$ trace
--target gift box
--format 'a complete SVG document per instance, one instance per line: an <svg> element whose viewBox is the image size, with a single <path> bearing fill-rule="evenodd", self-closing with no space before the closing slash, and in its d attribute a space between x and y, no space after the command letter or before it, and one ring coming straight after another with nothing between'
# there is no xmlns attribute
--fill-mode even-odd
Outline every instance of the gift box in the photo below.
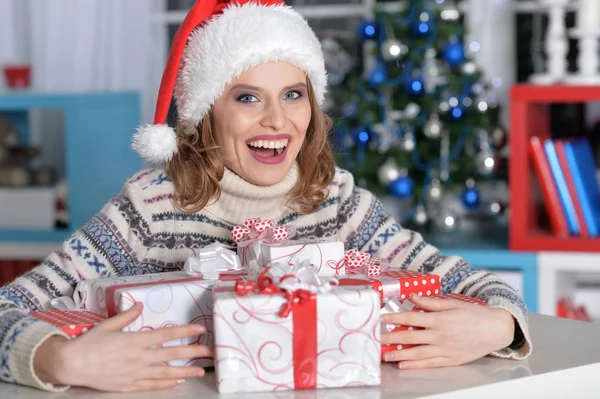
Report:
<svg viewBox="0 0 600 399"><path fill-rule="evenodd" d="M184 271L123 277L107 278L83 281L75 288L75 297L79 299L82 308L105 316L110 317L127 310L138 301L144 304L141 316L122 330L129 332L148 331L164 327L192 324L203 324L206 328L206 333L195 336L169 341L161 345L165 347L182 345L197 344L212 346L213 342L212 313L212 290L215 280L208 280L201 277L192 277ZM182 366L186 365L212 366L212 359L179 359L167 362L171 365Z"/></svg>
<svg viewBox="0 0 600 399"><path fill-rule="evenodd" d="M98 323L106 319L106 317L89 311L79 310L61 310L55 309L53 310L38 312L32 312L30 315L38 319L42 320L59 328L72 338L74 338L86 332L92 328Z"/></svg>
<svg viewBox="0 0 600 399"><path fill-rule="evenodd" d="M381 310L381 314L405 312L427 312L408 300L399 301L396 297L387 301ZM453 299L475 304L481 306L485 306L487 303L479 299L459 294L450 293L452 294L436 295L432 295L433 298L446 299ZM419 330L424 329L421 327L389 324L387 325L382 325L382 332L393 332L411 330ZM416 344L399 344L397 345L382 345L381 354L391 351L411 348L417 346Z"/></svg>
<svg viewBox="0 0 600 399"><path fill-rule="evenodd" d="M315 270L306 261L292 267L286 264L278 264L263 271L256 281L238 281L234 283L219 283L214 290L215 365L219 393L226 393L380 385L380 364L380 301L378 295L369 283L361 285L339 286L328 281L322 279L331 277L318 276Z"/></svg>
<svg viewBox="0 0 600 399"><path fill-rule="evenodd" d="M382 271L379 276L370 279L374 287L379 293L382 301L393 298L397 298L403 300L407 298L413 293L422 296L434 296L440 294L440 276L433 274L426 274L414 271L404 270ZM360 275L352 271L348 271L350 275L356 276Z"/></svg>
<svg viewBox="0 0 600 399"><path fill-rule="evenodd" d="M246 271L236 270L239 266L236 253L226 249L217 242L201 249L186 261L183 271L98 279L81 281L75 288L73 300L66 298L58 298L51 303L56 307L83 309L108 317L127 310L137 302L144 303L142 314L122 331L131 332L148 331L160 328L191 324L200 324L206 327L206 333L197 336L168 341L159 346L173 346L197 344L213 346L212 305L212 290L216 281L241 278ZM180 366L196 365L205 367L212 366L212 359L176 359L165 364Z"/></svg>
<svg viewBox="0 0 600 399"><path fill-rule="evenodd" d="M344 255L344 243L333 241L320 241L290 240L295 232L294 226L276 226L272 220L247 219L244 226L236 226L232 231L232 238L238 245L238 251L242 264L249 265L254 262L263 267L278 263L285 262L292 266L301 261L308 260L312 266L316 268L319 275L328 276L340 276L345 274Z"/></svg>

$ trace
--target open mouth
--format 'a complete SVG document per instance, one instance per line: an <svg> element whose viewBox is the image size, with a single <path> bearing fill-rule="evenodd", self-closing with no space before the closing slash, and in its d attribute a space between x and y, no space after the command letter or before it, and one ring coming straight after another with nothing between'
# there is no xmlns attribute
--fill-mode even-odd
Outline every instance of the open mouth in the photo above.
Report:
<svg viewBox="0 0 600 399"><path fill-rule="evenodd" d="M257 160L262 163L272 164L281 162L285 157L290 140L286 138L279 138L281 139L267 140L255 140L247 142L247 145L253 157Z"/></svg>

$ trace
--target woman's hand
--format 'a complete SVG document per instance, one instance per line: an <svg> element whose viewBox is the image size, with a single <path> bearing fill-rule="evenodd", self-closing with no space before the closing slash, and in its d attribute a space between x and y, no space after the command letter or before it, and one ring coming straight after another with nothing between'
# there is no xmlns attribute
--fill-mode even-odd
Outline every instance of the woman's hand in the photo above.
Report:
<svg viewBox="0 0 600 399"><path fill-rule="evenodd" d="M420 346L384 353L384 361L399 362L399 368L408 369L455 366L467 363L509 346L514 339L515 323L513 316L505 309L492 309L452 299L429 298L411 294L410 301L427 312L405 312L382 315L382 323L418 327L423 329L392 332L382 334L382 344L416 344Z"/></svg>
<svg viewBox="0 0 600 399"><path fill-rule="evenodd" d="M83 386L103 391L115 391L122 392L163 389L172 387L184 382L185 378L202 377L205 369L199 367L179 367L156 364L172 360L212 356L212 350L208 347L200 345L191 345L150 349L154 346L162 344L171 340L194 336L205 332L205 327L198 325L192 325L164 328L152 331L130 333L121 331L141 314L142 304L138 303L130 309L100 323L86 333L76 339L68 340L61 337L51 337L37 349L34 359L34 368L37 375L44 381L59 385Z"/></svg>

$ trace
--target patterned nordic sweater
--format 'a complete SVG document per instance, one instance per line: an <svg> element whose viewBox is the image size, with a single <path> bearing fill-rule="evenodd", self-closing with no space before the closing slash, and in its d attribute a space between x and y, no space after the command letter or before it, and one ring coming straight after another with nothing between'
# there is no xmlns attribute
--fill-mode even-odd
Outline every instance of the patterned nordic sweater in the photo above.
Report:
<svg viewBox="0 0 600 399"><path fill-rule="evenodd" d="M488 301L488 306L504 308L514 315L524 335L524 341L514 348L507 348L492 355L516 359L525 358L531 351L526 309L522 300L512 289L493 274L475 269L458 257L446 257L424 241L418 233L404 229L386 213L380 202L369 192L355 186L352 175L338 168L327 198L317 212L301 216L285 206L286 196L295 185L298 178L297 168L293 167L283 181L272 187L259 187L251 185L227 170L222 181L222 196L194 215L181 213L172 204L174 186L163 170L147 170L139 173L126 182L121 192L107 203L99 213L64 242L62 249L49 255L42 264L0 289L0 380L49 390L62 390L68 387L56 387L41 381L32 370L34 352L51 335L63 335L60 331L45 323L28 316L29 312L50 308L50 299L71 294L76 284L83 279L163 272L179 269L193 248L199 248L216 241L233 246L229 233L235 224L241 224L249 217L271 218L279 224L294 223L297 227L297 239L334 238L345 243L346 248L356 248L388 259L395 268L430 272L441 275L442 293L462 293Z"/></svg>

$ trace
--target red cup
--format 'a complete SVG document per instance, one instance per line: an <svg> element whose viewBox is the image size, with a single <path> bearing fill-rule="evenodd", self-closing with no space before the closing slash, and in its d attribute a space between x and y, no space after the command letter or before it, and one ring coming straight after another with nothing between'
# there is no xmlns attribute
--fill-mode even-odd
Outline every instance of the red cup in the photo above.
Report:
<svg viewBox="0 0 600 399"><path fill-rule="evenodd" d="M27 65L7 65L3 67L6 81L8 87L12 89L22 89L29 88L31 83L31 66Z"/></svg>

